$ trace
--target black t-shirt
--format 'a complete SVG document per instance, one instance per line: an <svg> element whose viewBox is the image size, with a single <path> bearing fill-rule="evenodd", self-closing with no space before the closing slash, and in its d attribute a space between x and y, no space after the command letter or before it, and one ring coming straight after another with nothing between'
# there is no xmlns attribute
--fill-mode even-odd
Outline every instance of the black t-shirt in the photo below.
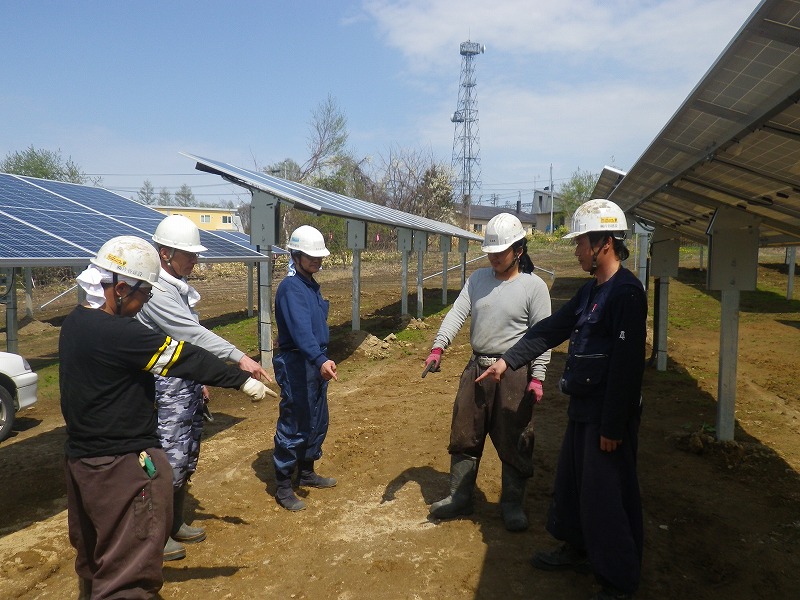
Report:
<svg viewBox="0 0 800 600"><path fill-rule="evenodd" d="M67 317L62 325L59 342L61 408L66 424L68 438L65 447L66 455L73 458L122 454L159 446L153 374L188 378L219 387L239 388L250 376L236 366L227 364L201 348L154 331L132 318L111 315L101 310L79 306Z"/></svg>

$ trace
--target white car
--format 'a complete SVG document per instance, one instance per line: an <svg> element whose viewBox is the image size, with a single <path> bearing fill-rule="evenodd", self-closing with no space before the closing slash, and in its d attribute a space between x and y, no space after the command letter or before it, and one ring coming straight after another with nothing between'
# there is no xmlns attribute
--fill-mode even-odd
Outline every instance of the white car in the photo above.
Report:
<svg viewBox="0 0 800 600"><path fill-rule="evenodd" d="M31 406L37 401L37 393L38 375L32 371L28 362L19 355L0 351L0 441L4 440L10 435L17 411Z"/></svg>

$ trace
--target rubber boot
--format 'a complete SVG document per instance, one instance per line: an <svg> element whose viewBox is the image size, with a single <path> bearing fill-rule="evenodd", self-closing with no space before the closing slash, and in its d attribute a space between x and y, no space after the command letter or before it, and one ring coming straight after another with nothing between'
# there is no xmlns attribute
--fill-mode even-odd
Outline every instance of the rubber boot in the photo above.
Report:
<svg viewBox="0 0 800 600"><path fill-rule="evenodd" d="M183 559L186 555L186 551L184 546L170 537L166 542L163 553L163 560L167 561Z"/></svg>
<svg viewBox="0 0 800 600"><path fill-rule="evenodd" d="M79 579L79 593L78 600L91 600L92 584L92 580L81 577Z"/></svg>
<svg viewBox="0 0 800 600"><path fill-rule="evenodd" d="M472 456L461 454L452 454L451 459L450 482L450 495L443 499L431 505L429 515L434 518L441 519L447 519L463 515L468 515L473 512L472 495L477 475L479 460Z"/></svg>
<svg viewBox="0 0 800 600"><path fill-rule="evenodd" d="M279 505L288 510L293 511L299 511L305 509L306 505L301 499L296 496L292 488L292 481L291 476L287 477L276 473L276 483L277 485L275 498Z"/></svg>
<svg viewBox="0 0 800 600"><path fill-rule="evenodd" d="M329 488L337 486L337 480L333 478L323 477L314 472L314 461L301 461L300 466L300 470L298 478L298 485L303 487L324 488Z"/></svg>
<svg viewBox="0 0 800 600"><path fill-rule="evenodd" d="M186 484L174 490L173 495L173 525L171 533L171 537L177 542L186 543L198 543L206 539L206 533L204 529L187 525L184 520L184 506L186 494Z"/></svg>
<svg viewBox="0 0 800 600"><path fill-rule="evenodd" d="M516 468L506 463L502 463L502 488L500 502L501 511L505 526L508 531L519 532L527 530L529 525L523 506L528 478L523 476Z"/></svg>

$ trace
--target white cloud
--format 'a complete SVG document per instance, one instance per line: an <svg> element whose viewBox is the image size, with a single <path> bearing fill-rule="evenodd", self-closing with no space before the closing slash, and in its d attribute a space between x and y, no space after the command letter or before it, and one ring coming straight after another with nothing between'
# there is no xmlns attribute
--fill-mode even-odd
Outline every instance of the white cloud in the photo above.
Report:
<svg viewBox="0 0 800 600"><path fill-rule="evenodd" d="M433 99L426 115L417 117L419 138L437 140L437 151L449 157L454 126L447 119L456 107L460 66L459 43L468 39L487 45L486 54L475 57L483 182L528 181L546 176L551 162L566 177L578 167L596 172L612 161L623 168L630 168L726 46L756 6L752 0L569 0L497 0L490 2L471 0L364 0L364 11L374 20L386 43L406 57L409 78L418 78L420 88L429 87Z"/></svg>

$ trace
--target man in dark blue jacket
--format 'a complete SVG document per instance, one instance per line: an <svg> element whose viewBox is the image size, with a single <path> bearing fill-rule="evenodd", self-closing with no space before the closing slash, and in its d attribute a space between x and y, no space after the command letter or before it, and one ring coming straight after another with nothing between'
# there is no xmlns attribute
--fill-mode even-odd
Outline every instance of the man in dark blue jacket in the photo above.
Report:
<svg viewBox="0 0 800 600"><path fill-rule="evenodd" d="M278 331L278 350L272 361L276 379L281 388L281 397L273 458L276 475L276 500L283 507L292 511L304 510L306 504L297 497L292 488L292 476L296 468L299 472L298 486L324 488L335 487L336 479L318 476L314 470L314 462L322 457L322 445L327 434L329 419L327 396L328 380L337 378L336 363L327 356L329 333L327 322L329 303L321 295L319 285L312 276L321 269L322 258L329 255L320 231L304 224L293 232L287 245L291 255L289 275L278 286L275 299L275 312Z"/></svg>
<svg viewBox="0 0 800 600"><path fill-rule="evenodd" d="M613 201L589 200L576 210L568 237L576 240L575 254L584 270L594 275L559 311L539 322L477 379L501 379L507 368L517 369L548 349L569 340L567 363L559 387L569 396L568 423L560 453L547 525L548 532L564 543L554 551L535 553L531 564L543 570L591 569L602 587L593 599L631 598L639 585L643 543L642 511L636 464L641 405L641 385L644 368L647 306L647 296L639 280L620 264L629 256L623 242L627 224L624 214Z"/></svg>

